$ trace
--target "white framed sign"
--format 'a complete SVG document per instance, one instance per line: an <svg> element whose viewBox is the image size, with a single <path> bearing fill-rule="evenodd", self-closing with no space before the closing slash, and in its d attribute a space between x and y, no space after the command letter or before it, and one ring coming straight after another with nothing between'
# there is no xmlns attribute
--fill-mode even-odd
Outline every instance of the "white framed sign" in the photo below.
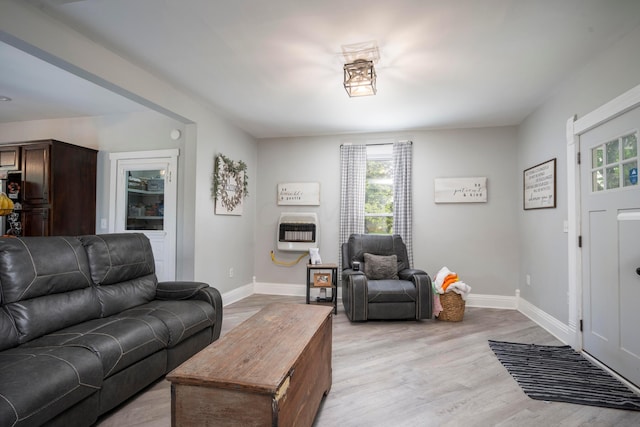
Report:
<svg viewBox="0 0 640 427"><path fill-rule="evenodd" d="M460 178L437 178L434 180L435 186L434 198L436 203L483 203L487 202L487 177L462 177Z"/></svg>
<svg viewBox="0 0 640 427"><path fill-rule="evenodd" d="M523 176L524 197L523 202L523 206L525 210L533 209L556 208L556 202L555 194L556 190L556 160L555 158L525 170L524 169Z"/></svg>
<svg viewBox="0 0 640 427"><path fill-rule="evenodd" d="M311 182L307 183L280 183L277 187L277 201L278 205L320 205L320 183L316 182Z"/></svg>

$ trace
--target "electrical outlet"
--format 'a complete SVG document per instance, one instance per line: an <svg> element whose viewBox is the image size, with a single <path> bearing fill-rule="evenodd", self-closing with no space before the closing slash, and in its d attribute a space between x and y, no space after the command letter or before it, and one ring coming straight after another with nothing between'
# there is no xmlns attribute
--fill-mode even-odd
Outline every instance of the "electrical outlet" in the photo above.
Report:
<svg viewBox="0 0 640 427"><path fill-rule="evenodd" d="M528 273L526 276L526 285L530 286L531 284L531 277Z"/></svg>
<svg viewBox="0 0 640 427"><path fill-rule="evenodd" d="M229 276L230 278L234 277L234 270L231 266L231 268L229 268Z"/></svg>
<svg viewBox="0 0 640 427"><path fill-rule="evenodd" d="M107 219L105 218L101 218L100 223L100 227L103 229L107 229Z"/></svg>

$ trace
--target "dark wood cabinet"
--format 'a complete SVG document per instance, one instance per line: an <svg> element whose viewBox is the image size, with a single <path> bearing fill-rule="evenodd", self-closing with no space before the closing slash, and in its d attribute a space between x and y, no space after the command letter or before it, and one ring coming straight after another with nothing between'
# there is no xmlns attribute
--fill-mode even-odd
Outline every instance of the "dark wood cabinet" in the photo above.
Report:
<svg viewBox="0 0 640 427"><path fill-rule="evenodd" d="M49 204L50 200L49 196L50 192L50 157L51 145L47 143L40 144L26 145L22 148L23 193L22 198L23 204L30 205L38 205Z"/></svg>
<svg viewBox="0 0 640 427"><path fill-rule="evenodd" d="M55 140L40 140L0 147L0 160L3 150L17 149L16 154L20 160L18 169L22 172L22 181L19 202L21 206L22 235L27 236L81 235L95 233L96 197L97 151Z"/></svg>
<svg viewBox="0 0 640 427"><path fill-rule="evenodd" d="M20 165L19 161L20 148L15 146L0 146L0 170L14 170L19 169Z"/></svg>
<svg viewBox="0 0 640 427"><path fill-rule="evenodd" d="M36 208L34 209L26 209L22 211L22 219L23 235L32 236L46 236L53 235L50 233L49 220L49 208Z"/></svg>

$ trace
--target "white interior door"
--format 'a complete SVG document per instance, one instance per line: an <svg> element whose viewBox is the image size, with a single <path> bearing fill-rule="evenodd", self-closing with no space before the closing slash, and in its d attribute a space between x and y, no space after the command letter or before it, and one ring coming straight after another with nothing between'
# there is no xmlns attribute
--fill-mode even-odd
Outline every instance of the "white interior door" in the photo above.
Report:
<svg viewBox="0 0 640 427"><path fill-rule="evenodd" d="M582 275L583 343L584 350L636 385L640 385L640 334L637 329L640 324L640 272L636 269L640 268L640 186L638 182L638 129L640 125L640 108L637 108L600 125L580 136L581 172Z"/></svg>
<svg viewBox="0 0 640 427"><path fill-rule="evenodd" d="M156 152L138 153L115 153L111 155L112 167L112 187L116 187L112 193L115 199L113 214L109 216L113 218L112 232L136 232L143 233L149 238L154 256L156 272L159 281L175 281L177 183L177 149L176 156L160 157L161 153Z"/></svg>

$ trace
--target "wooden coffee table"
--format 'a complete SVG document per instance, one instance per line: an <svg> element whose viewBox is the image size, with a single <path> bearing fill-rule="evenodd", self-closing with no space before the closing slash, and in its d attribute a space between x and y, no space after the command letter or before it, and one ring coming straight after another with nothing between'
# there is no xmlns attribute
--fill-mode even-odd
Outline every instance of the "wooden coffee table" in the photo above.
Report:
<svg viewBox="0 0 640 427"><path fill-rule="evenodd" d="M297 304L276 303L269 305L188 360L169 374L167 378L171 383L172 411L172 426L179 426L311 426L322 399L330 390L332 378L331 352L332 346L332 307Z"/></svg>

